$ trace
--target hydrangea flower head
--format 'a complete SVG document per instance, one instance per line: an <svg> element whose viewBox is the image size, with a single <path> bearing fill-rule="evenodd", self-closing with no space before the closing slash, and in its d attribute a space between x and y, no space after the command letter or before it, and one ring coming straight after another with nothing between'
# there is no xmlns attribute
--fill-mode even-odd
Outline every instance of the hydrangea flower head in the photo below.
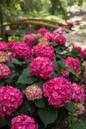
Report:
<svg viewBox="0 0 86 129"><path fill-rule="evenodd" d="M83 87L79 85L75 84L77 83L72 83L71 87L72 86L74 90L74 92L72 97L72 101L76 102L80 102L79 103L84 101L85 100L85 96Z"/></svg>
<svg viewBox="0 0 86 129"><path fill-rule="evenodd" d="M0 63L4 63L9 61L10 56L8 55L9 54L3 51L0 51Z"/></svg>
<svg viewBox="0 0 86 129"><path fill-rule="evenodd" d="M81 54L82 52L82 48L79 46L73 46L72 50L73 49L77 49L78 53Z"/></svg>
<svg viewBox="0 0 86 129"><path fill-rule="evenodd" d="M54 40L57 44L61 45L65 45L66 41L66 38L62 35L58 35L60 36L55 36Z"/></svg>
<svg viewBox="0 0 86 129"><path fill-rule="evenodd" d="M53 79L51 79L46 83L43 85L43 94L48 100L49 105L51 105L55 107L55 108L59 108L64 106L68 104L69 103L71 99L73 94L73 90L71 86L71 83L66 79L62 77L57 77Z"/></svg>
<svg viewBox="0 0 86 129"><path fill-rule="evenodd" d="M11 72L9 67L2 63L0 65L0 81L3 77L3 79L7 79L9 76Z"/></svg>
<svg viewBox="0 0 86 129"><path fill-rule="evenodd" d="M14 111L19 107L17 106L20 106L21 105L23 101L23 97L21 92L16 88L14 88L11 86L5 86L7 87L3 86L4 87L0 88L0 114L2 117L7 116L12 116Z"/></svg>
<svg viewBox="0 0 86 129"><path fill-rule="evenodd" d="M36 85L30 85L32 86L28 86L26 89L26 96L28 100L37 100L42 98L42 92L41 88Z"/></svg>
<svg viewBox="0 0 86 129"><path fill-rule="evenodd" d="M39 29L38 33L40 33L43 37L45 33L49 31L48 30L44 28L40 28L42 29Z"/></svg>
<svg viewBox="0 0 86 129"><path fill-rule="evenodd" d="M39 124L35 123L34 118L33 118L22 114L12 119L11 124L11 129L38 129L38 125Z"/></svg>
<svg viewBox="0 0 86 129"><path fill-rule="evenodd" d="M18 45L18 42L14 40L12 40L8 42L8 48L11 49L12 49L12 47L16 45L17 43Z"/></svg>
<svg viewBox="0 0 86 129"><path fill-rule="evenodd" d="M53 37L51 33L50 32L46 32L43 37L47 38L49 42L50 41L53 41Z"/></svg>
<svg viewBox="0 0 86 129"><path fill-rule="evenodd" d="M69 57L65 59L64 60L65 65L71 67L75 72L80 70L80 65L78 64L80 64L79 60L72 57Z"/></svg>
<svg viewBox="0 0 86 129"><path fill-rule="evenodd" d="M86 49L84 49L81 53L82 57L86 60Z"/></svg>
<svg viewBox="0 0 86 129"><path fill-rule="evenodd" d="M39 39L38 42L49 42L47 38L43 37Z"/></svg>
<svg viewBox="0 0 86 129"><path fill-rule="evenodd" d="M8 44L4 42L0 42L0 51L4 51L8 50Z"/></svg>
<svg viewBox="0 0 86 129"><path fill-rule="evenodd" d="M15 45L12 49L12 57L17 57L21 59L25 60L30 57L32 56L31 48L24 43L19 43Z"/></svg>
<svg viewBox="0 0 86 129"><path fill-rule="evenodd" d="M53 64L50 60L49 58L43 57L38 57L34 59L33 59L31 63L31 74L42 78L42 79L46 79L51 77L54 73Z"/></svg>
<svg viewBox="0 0 86 129"><path fill-rule="evenodd" d="M25 35L23 39L23 42L27 44L27 46L32 47L34 43L35 44L36 43L35 38L35 34L28 34L30 35Z"/></svg>
<svg viewBox="0 0 86 129"><path fill-rule="evenodd" d="M39 42L38 45L40 47L44 47L50 44L48 43L50 42L45 41L41 41L43 42Z"/></svg>
<svg viewBox="0 0 86 129"><path fill-rule="evenodd" d="M48 57L52 62L52 60L56 60L56 57L55 56L53 47L48 45L43 47L39 47L39 43L38 45L33 47L33 54L37 57Z"/></svg>
<svg viewBox="0 0 86 129"><path fill-rule="evenodd" d="M35 39L38 41L41 37L42 39L42 35L39 33L38 32L35 36Z"/></svg>

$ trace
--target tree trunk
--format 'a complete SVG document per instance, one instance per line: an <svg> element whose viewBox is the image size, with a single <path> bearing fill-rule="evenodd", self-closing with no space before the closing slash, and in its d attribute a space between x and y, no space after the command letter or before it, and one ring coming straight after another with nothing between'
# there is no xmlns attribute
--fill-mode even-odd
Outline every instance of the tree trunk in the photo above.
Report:
<svg viewBox="0 0 86 129"><path fill-rule="evenodd" d="M62 12L64 16L65 21L67 22L66 12L61 3L60 0L57 0L60 7L60 9Z"/></svg>
<svg viewBox="0 0 86 129"><path fill-rule="evenodd" d="M51 15L54 15L55 13L57 0L51 0L51 5L52 3L51 10Z"/></svg>
<svg viewBox="0 0 86 129"><path fill-rule="evenodd" d="M3 30L3 19L2 10L0 6L0 23L1 35L2 39L4 37Z"/></svg>

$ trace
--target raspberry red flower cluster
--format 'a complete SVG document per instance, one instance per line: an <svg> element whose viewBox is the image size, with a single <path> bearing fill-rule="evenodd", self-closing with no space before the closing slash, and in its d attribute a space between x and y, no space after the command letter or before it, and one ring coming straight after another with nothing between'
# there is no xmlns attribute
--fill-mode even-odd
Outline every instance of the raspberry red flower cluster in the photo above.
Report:
<svg viewBox="0 0 86 129"><path fill-rule="evenodd" d="M85 96L83 87L79 85L75 84L77 83L72 83L72 86L74 90L72 98L72 101L76 102L80 102L79 103L84 101L85 100Z"/></svg>
<svg viewBox="0 0 86 129"><path fill-rule="evenodd" d="M12 57L17 57L24 60L32 56L31 48L24 43L18 43L17 45L16 43L14 47L13 45L12 52Z"/></svg>
<svg viewBox="0 0 86 129"><path fill-rule="evenodd" d="M53 41L53 37L51 33L47 32L46 32L43 37L47 38L49 42L50 40L52 42Z"/></svg>
<svg viewBox="0 0 86 129"><path fill-rule="evenodd" d="M26 96L28 100L37 100L42 98L42 92L41 88L36 85L30 85L32 86L28 86L26 89Z"/></svg>
<svg viewBox="0 0 86 129"><path fill-rule="evenodd" d="M33 54L37 57L47 57L52 61L53 59L54 61L56 57L55 56L53 47L48 45L44 47L39 47L39 45L37 45L33 47Z"/></svg>
<svg viewBox="0 0 86 129"><path fill-rule="evenodd" d="M3 77L3 79L7 79L9 76L11 72L9 67L2 63L0 65L0 81Z"/></svg>
<svg viewBox="0 0 86 129"><path fill-rule="evenodd" d="M8 42L8 48L11 49L17 44L18 44L18 42L14 40L12 40Z"/></svg>
<svg viewBox="0 0 86 129"><path fill-rule="evenodd" d="M79 60L72 57L69 57L64 60L65 65L71 67L75 72L80 70L80 65L78 64L80 64Z"/></svg>
<svg viewBox="0 0 86 129"><path fill-rule="evenodd" d="M27 44L27 46L32 47L34 43L35 44L36 43L35 38L35 34L28 34L30 35L25 35L23 39L23 42Z"/></svg>
<svg viewBox="0 0 86 129"><path fill-rule="evenodd" d="M66 38L62 35L56 35L54 38L54 40L57 44L61 45L65 45L66 41Z"/></svg>
<svg viewBox="0 0 86 129"><path fill-rule="evenodd" d="M4 87L0 88L0 114L2 117L7 116L12 116L14 111L19 107L17 106L20 106L21 105L23 101L23 97L21 92L16 88L14 88L11 86L5 86L7 87L3 86Z"/></svg>
<svg viewBox="0 0 86 129"><path fill-rule="evenodd" d="M82 48L79 46L73 46L72 50L73 49L77 49L78 53L81 54L82 52Z"/></svg>
<svg viewBox="0 0 86 129"><path fill-rule="evenodd" d="M34 118L21 114L21 115L16 117L12 119L11 125L11 129L38 129L38 125L39 124L35 123Z"/></svg>
<svg viewBox="0 0 86 129"><path fill-rule="evenodd" d="M59 108L64 106L68 104L69 103L71 99L73 94L73 90L71 86L71 83L66 79L62 77L57 77L53 79L51 79L46 83L43 85L43 93L45 97L47 97L49 105L53 105L55 108Z"/></svg>
<svg viewBox="0 0 86 129"><path fill-rule="evenodd" d="M8 50L8 44L4 42L0 42L0 51L4 51Z"/></svg>
<svg viewBox="0 0 86 129"><path fill-rule="evenodd" d="M42 29L39 29L38 33L40 33L43 37L45 34L46 32L47 34L48 30L44 28L40 28Z"/></svg>
<svg viewBox="0 0 86 129"><path fill-rule="evenodd" d="M84 60L85 59L86 61L86 49L84 49L81 54Z"/></svg>
<svg viewBox="0 0 86 129"><path fill-rule="evenodd" d="M9 54L3 51L0 51L0 63L4 63L9 61L10 56L8 55Z"/></svg>
<svg viewBox="0 0 86 129"><path fill-rule="evenodd" d="M46 79L51 77L54 73L53 64L50 60L49 58L43 57L38 57L34 59L33 59L31 63L31 74L42 78L42 79Z"/></svg>

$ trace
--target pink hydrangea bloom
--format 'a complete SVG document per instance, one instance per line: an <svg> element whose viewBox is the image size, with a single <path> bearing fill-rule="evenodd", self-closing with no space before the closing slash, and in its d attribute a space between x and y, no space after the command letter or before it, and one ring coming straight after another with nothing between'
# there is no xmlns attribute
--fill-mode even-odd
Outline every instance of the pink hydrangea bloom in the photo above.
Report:
<svg viewBox="0 0 86 129"><path fill-rule="evenodd" d="M38 42L49 42L47 38L43 37L39 39Z"/></svg>
<svg viewBox="0 0 86 129"><path fill-rule="evenodd" d="M77 83L72 83L71 87L72 86L74 90L74 92L72 97L72 101L77 102L83 102L85 100L85 96L83 87L79 85L75 84Z"/></svg>
<svg viewBox="0 0 86 129"><path fill-rule="evenodd" d="M2 117L7 116L12 116L14 111L19 107L17 106L20 106L21 105L23 101L23 97L21 92L16 88L14 88L11 86L5 86L7 87L3 86L4 87L0 88L0 114Z"/></svg>
<svg viewBox="0 0 86 129"><path fill-rule="evenodd" d="M67 25L74 25L74 22L67 22Z"/></svg>
<svg viewBox="0 0 86 129"><path fill-rule="evenodd" d="M40 33L43 37L45 33L49 31L48 30L44 28L40 28L42 29L39 29L38 33Z"/></svg>
<svg viewBox="0 0 86 129"><path fill-rule="evenodd" d="M38 129L38 125L34 120L34 118L21 114L21 115L16 117L12 119L11 124L11 129Z"/></svg>
<svg viewBox="0 0 86 129"><path fill-rule="evenodd" d="M41 41L43 42L39 42L38 45L40 47L44 47L50 44L48 43L50 42L45 41Z"/></svg>
<svg viewBox="0 0 86 129"><path fill-rule="evenodd" d="M33 54L37 57L48 57L52 62L52 60L56 60L56 57L55 56L53 47L48 45L44 47L40 47L37 45L38 46L34 46L33 49Z"/></svg>
<svg viewBox="0 0 86 129"><path fill-rule="evenodd" d="M83 49L79 46L73 46L72 50L73 49L77 49L79 51L77 52L81 54L82 50Z"/></svg>
<svg viewBox="0 0 86 129"><path fill-rule="evenodd" d="M11 49L12 49L12 47L16 45L18 42L14 40L12 40L8 42L8 48Z"/></svg>
<svg viewBox="0 0 86 129"><path fill-rule="evenodd" d="M61 72L64 77L68 77L70 73L69 71L65 70Z"/></svg>
<svg viewBox="0 0 86 129"><path fill-rule="evenodd" d="M30 85L32 86L28 86L26 89L26 96L28 100L37 100L42 98L42 92L41 88L36 85Z"/></svg>
<svg viewBox="0 0 86 129"><path fill-rule="evenodd" d="M9 54L3 51L0 51L0 63L4 63L9 61L10 56L8 55Z"/></svg>
<svg viewBox="0 0 86 129"><path fill-rule="evenodd" d="M35 39L38 41L41 37L42 39L42 35L39 33L38 32L35 36Z"/></svg>
<svg viewBox="0 0 86 129"><path fill-rule="evenodd" d="M9 76L11 72L9 67L2 63L0 65L0 81L3 77L3 79L7 79Z"/></svg>
<svg viewBox="0 0 86 129"><path fill-rule="evenodd" d="M49 42L50 41L53 41L53 37L51 33L50 32L46 32L43 37L47 38Z"/></svg>
<svg viewBox="0 0 86 129"><path fill-rule="evenodd" d="M71 83L66 79L62 77L57 77L53 79L51 79L46 83L43 85L43 93L45 97L47 97L49 105L53 105L55 108L59 108L64 106L68 104L69 103L71 99L73 94L73 90L71 86Z"/></svg>
<svg viewBox="0 0 86 129"><path fill-rule="evenodd" d="M32 45L36 43L35 38L35 34L28 34L30 35L25 35L23 39L24 44L25 43L30 47L34 46Z"/></svg>
<svg viewBox="0 0 86 129"><path fill-rule="evenodd" d="M8 50L8 44L4 42L0 42L0 51L4 51Z"/></svg>
<svg viewBox="0 0 86 129"><path fill-rule="evenodd" d="M54 40L57 44L61 45L65 45L66 41L66 38L62 35L58 35L60 36L55 36Z"/></svg>
<svg viewBox="0 0 86 129"><path fill-rule="evenodd" d="M32 56L31 48L24 43L19 43L15 45L12 49L12 57L17 57L24 60Z"/></svg>
<svg viewBox="0 0 86 129"><path fill-rule="evenodd" d="M86 84L86 72L84 72L84 78Z"/></svg>
<svg viewBox="0 0 86 129"><path fill-rule="evenodd" d="M38 57L34 59L33 59L31 63L31 74L42 78L42 79L46 79L51 77L54 73L53 64L50 60L49 58L43 57Z"/></svg>
<svg viewBox="0 0 86 129"><path fill-rule="evenodd" d="M84 49L81 53L82 56L85 60L86 58L86 49Z"/></svg>
<svg viewBox="0 0 86 129"><path fill-rule="evenodd" d="M69 57L64 60L65 65L71 67L75 72L80 70L80 65L78 64L80 64L79 60L72 57Z"/></svg>
<svg viewBox="0 0 86 129"><path fill-rule="evenodd" d="M77 111L73 112L68 113L75 116L81 115L79 114L83 114L84 110L85 112L85 106L84 108L83 103L77 103L73 102L75 110Z"/></svg>
<svg viewBox="0 0 86 129"><path fill-rule="evenodd" d="M54 41L55 37L56 37L60 35L57 33L53 33L52 36Z"/></svg>

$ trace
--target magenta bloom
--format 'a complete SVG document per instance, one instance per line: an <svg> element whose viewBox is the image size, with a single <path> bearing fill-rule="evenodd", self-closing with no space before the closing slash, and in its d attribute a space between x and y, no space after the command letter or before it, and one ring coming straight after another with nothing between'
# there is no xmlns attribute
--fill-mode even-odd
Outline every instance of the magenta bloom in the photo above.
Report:
<svg viewBox="0 0 86 129"><path fill-rule="evenodd" d="M66 41L66 38L62 35L58 35L60 36L55 36L54 40L57 44L61 45L65 45Z"/></svg>
<svg viewBox="0 0 86 129"><path fill-rule="evenodd" d="M50 32L46 32L43 37L47 38L49 42L50 41L53 41L53 37L51 33Z"/></svg>
<svg viewBox="0 0 86 129"><path fill-rule="evenodd" d="M33 52L36 57L48 57L52 62L52 60L56 60L56 57L55 56L53 47L48 45L44 47L39 47L38 45L33 47Z"/></svg>
<svg viewBox="0 0 86 129"><path fill-rule="evenodd" d="M65 65L71 67L75 72L80 70L80 65L78 64L80 64L79 60L72 57L69 57L64 60Z"/></svg>
<svg viewBox="0 0 86 129"><path fill-rule="evenodd" d="M30 57L32 56L31 48L24 43L19 43L15 45L12 49L12 57L17 57L21 59L25 60Z"/></svg>
<svg viewBox="0 0 86 129"><path fill-rule="evenodd" d="M81 54L82 50L83 49L79 46L73 46L72 50L73 49L77 49L78 53Z"/></svg>
<svg viewBox="0 0 86 129"><path fill-rule="evenodd" d="M3 77L3 79L7 79L9 76L11 72L9 67L2 63L0 65L0 81Z"/></svg>
<svg viewBox="0 0 86 129"><path fill-rule="evenodd" d="M16 88L14 88L11 86L5 86L7 87L3 86L4 87L0 88L0 114L2 117L7 116L12 116L14 111L19 107L17 106L20 106L21 105L23 101L23 97L21 92Z"/></svg>
<svg viewBox="0 0 86 129"><path fill-rule="evenodd" d="M86 59L86 49L84 49L81 54L84 59Z"/></svg>
<svg viewBox="0 0 86 129"><path fill-rule="evenodd" d="M38 129L38 125L39 124L35 123L34 118L21 114L21 115L16 117L12 119L11 124L11 129Z"/></svg>
<svg viewBox="0 0 86 129"><path fill-rule="evenodd" d="M8 55L9 54L3 51L0 51L0 63L4 63L9 61L10 56Z"/></svg>
<svg viewBox="0 0 86 129"><path fill-rule="evenodd" d="M31 74L42 78L42 79L46 79L51 77L54 73L53 64L50 60L49 58L43 57L38 57L34 59L33 59L31 63Z"/></svg>
<svg viewBox="0 0 86 129"><path fill-rule="evenodd" d="M40 47L44 47L50 44L48 43L50 42L45 41L41 41L43 42L39 42L38 45Z"/></svg>
<svg viewBox="0 0 86 129"><path fill-rule="evenodd" d="M28 86L26 89L26 96L28 100L37 100L42 98L42 92L41 88L36 85L30 85L32 86Z"/></svg>
<svg viewBox="0 0 86 129"><path fill-rule="evenodd" d="M73 94L73 90L71 86L71 83L66 79L62 77L57 77L53 79L51 79L46 83L43 85L43 93L45 97L47 97L49 105L53 105L55 108L59 108L64 106L68 104L69 103L71 99Z"/></svg>
<svg viewBox="0 0 86 129"><path fill-rule="evenodd" d="M74 90L74 92L72 97L72 101L76 102L80 102L79 103L84 101L85 100L85 96L83 87L79 85L75 84L77 83L72 83L71 87L72 86Z"/></svg>
<svg viewBox="0 0 86 129"><path fill-rule="evenodd" d="M30 35L25 35L23 39L23 42L27 44L27 46L32 47L34 43L35 44L36 43L35 38L35 34L28 34Z"/></svg>
<svg viewBox="0 0 86 129"><path fill-rule="evenodd" d="M0 51L4 51L8 50L8 44L4 42L0 42Z"/></svg>
<svg viewBox="0 0 86 129"><path fill-rule="evenodd" d="M64 77L68 77L70 73L69 71L65 70L61 72Z"/></svg>
<svg viewBox="0 0 86 129"><path fill-rule="evenodd" d="M18 45L18 42L14 40L12 40L8 42L8 48L11 49L13 48L11 47L14 47L17 43Z"/></svg>
<svg viewBox="0 0 86 129"><path fill-rule="evenodd" d="M55 36L56 37L60 35L57 33L53 33L52 36L54 41Z"/></svg>
<svg viewBox="0 0 86 129"><path fill-rule="evenodd" d="M43 37L47 31L48 33L48 30L44 28L40 28L42 29L39 29L38 33L40 33Z"/></svg>
<svg viewBox="0 0 86 129"><path fill-rule="evenodd" d="M74 25L74 22L67 22L67 25Z"/></svg>
<svg viewBox="0 0 86 129"><path fill-rule="evenodd" d="M35 36L35 39L38 41L41 37L42 39L42 35L39 33L38 32Z"/></svg>

